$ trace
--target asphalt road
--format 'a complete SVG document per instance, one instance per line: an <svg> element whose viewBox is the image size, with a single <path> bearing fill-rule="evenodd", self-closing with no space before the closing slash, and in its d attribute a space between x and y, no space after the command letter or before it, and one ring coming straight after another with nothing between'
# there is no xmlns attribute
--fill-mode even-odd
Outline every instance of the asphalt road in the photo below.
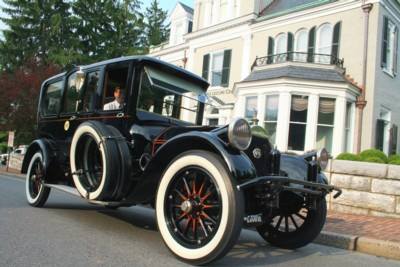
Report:
<svg viewBox="0 0 400 267"><path fill-rule="evenodd" d="M53 190L47 203L44 208L32 208L25 201L24 180L10 176L0 175L0 266L133 266L188 266L173 257L163 243L159 234L156 229L154 211L143 207L123 208L112 210L91 205L78 198ZM348 267L357 266L400 266L400 262L313 244L296 251L283 250L270 247L253 231L243 230L240 239L237 244L228 255L214 265L217 266L290 266L303 267L344 266Z"/></svg>

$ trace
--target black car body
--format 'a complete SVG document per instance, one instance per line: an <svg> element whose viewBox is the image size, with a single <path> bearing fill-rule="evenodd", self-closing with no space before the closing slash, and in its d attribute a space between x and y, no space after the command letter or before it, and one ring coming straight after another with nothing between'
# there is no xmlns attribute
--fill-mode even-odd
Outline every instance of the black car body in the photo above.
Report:
<svg viewBox="0 0 400 267"><path fill-rule="evenodd" d="M326 213L325 195L338 189L328 185L319 165L327 160L326 156L311 152L301 156L282 154L271 146L267 138L262 134L252 133L247 122L242 119L234 119L229 125L218 127L202 126L203 116L208 83L198 76L172 65L150 57L123 57L86 66L80 66L46 80L42 86L38 110L38 135L27 151L22 168L22 173L27 173L26 189L28 201L32 206L43 206L52 187L78 195L92 203L115 208L140 204L149 204L156 208L159 229L168 248L180 258L194 264L206 264L224 255L236 241L243 223L248 226L257 228L262 237L272 244L284 248L295 248L306 245L318 235L325 221ZM112 102L120 108L104 111L107 104Z"/></svg>

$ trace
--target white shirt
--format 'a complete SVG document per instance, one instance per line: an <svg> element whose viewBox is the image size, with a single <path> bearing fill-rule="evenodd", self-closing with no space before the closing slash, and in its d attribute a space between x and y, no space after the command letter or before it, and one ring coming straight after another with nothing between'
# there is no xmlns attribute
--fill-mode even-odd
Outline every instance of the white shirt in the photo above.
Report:
<svg viewBox="0 0 400 267"><path fill-rule="evenodd" d="M103 110L115 110L122 109L124 105L123 103L120 103L116 100L113 101L104 105Z"/></svg>

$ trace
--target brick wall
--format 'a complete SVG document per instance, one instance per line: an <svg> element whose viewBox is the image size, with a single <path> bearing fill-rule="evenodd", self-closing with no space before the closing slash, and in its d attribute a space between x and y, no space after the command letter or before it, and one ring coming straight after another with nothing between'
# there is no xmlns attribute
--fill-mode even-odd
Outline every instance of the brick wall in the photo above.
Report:
<svg viewBox="0 0 400 267"><path fill-rule="evenodd" d="M336 160L332 160L325 173L331 184L335 185L343 189L343 193L338 199L333 199L331 193L328 200L328 209L346 213L379 216L400 218L400 166L383 164Z"/></svg>

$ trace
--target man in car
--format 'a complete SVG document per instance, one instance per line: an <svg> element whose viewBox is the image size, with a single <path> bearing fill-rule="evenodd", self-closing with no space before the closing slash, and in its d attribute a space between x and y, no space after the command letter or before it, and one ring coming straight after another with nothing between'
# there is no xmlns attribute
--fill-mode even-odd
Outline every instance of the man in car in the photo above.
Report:
<svg viewBox="0 0 400 267"><path fill-rule="evenodd" d="M115 100L111 102L104 105L103 110L113 110L122 109L125 103L124 102L124 96L123 91L118 85L114 90L114 96Z"/></svg>

